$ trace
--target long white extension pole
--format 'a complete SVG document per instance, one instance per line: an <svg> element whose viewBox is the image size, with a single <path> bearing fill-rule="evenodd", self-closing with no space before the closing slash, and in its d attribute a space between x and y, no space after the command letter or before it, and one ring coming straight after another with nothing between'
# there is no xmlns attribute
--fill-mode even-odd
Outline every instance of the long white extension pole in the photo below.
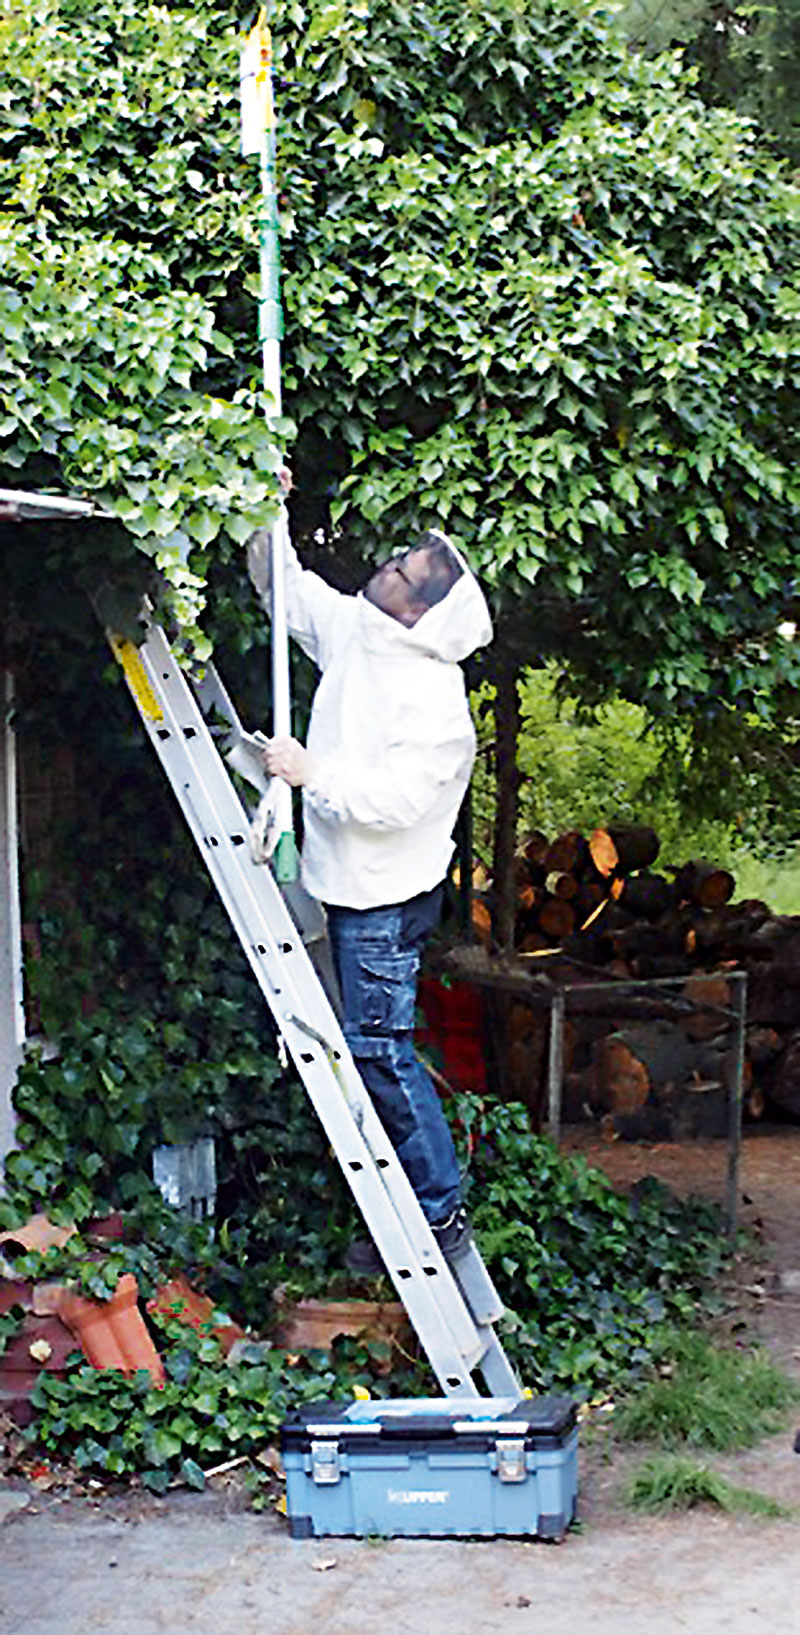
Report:
<svg viewBox="0 0 800 1635"><path fill-rule="evenodd" d="M241 66L242 154L258 154L260 168L261 206L259 237L260 282L259 323L264 391L272 400L276 417L282 413L281 382L281 346L283 319L280 297L280 258L276 153L276 128L272 80L272 48L266 8L262 7L243 47ZM272 531L271 644L272 648L273 736L291 736L291 700L288 640L286 616L284 553L288 538L287 508L283 505ZM273 779L272 798L276 839L272 849L274 875L281 884L297 880L298 864L293 825L291 788L281 779Z"/></svg>

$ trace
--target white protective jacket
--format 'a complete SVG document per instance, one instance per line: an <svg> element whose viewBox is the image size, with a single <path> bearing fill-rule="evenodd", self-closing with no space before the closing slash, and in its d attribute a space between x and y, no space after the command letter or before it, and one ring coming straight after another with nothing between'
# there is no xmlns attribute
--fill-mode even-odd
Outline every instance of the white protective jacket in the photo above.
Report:
<svg viewBox="0 0 800 1635"><path fill-rule="evenodd" d="M461 556L464 571L445 598L409 629L359 595L342 594L302 566L289 545L285 569L288 630L323 673L313 703L307 745L313 764L313 779L303 790L304 834L300 874L308 892L322 902L359 909L391 905L433 888L445 877L452 854L452 830L469 781L475 753L475 737L459 662L493 637L485 597ZM247 557L251 578L268 612L270 605L270 535L265 529L252 536Z"/></svg>

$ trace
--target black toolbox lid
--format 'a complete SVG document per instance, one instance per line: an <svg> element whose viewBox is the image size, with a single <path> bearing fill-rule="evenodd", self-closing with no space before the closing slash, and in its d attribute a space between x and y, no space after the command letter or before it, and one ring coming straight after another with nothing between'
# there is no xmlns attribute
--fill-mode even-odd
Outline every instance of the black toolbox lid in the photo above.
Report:
<svg viewBox="0 0 800 1635"><path fill-rule="evenodd" d="M341 1450L371 1449L390 1444L394 1451L434 1442L438 1445L484 1452L496 1446L498 1439L524 1439L528 1448L545 1447L560 1443L576 1423L576 1405L567 1395L523 1399L509 1407L506 1402L495 1412L491 1398L447 1399L416 1404L413 1399L357 1404L328 1401L312 1402L290 1412L281 1428L281 1451L308 1451L313 1440L335 1440Z"/></svg>

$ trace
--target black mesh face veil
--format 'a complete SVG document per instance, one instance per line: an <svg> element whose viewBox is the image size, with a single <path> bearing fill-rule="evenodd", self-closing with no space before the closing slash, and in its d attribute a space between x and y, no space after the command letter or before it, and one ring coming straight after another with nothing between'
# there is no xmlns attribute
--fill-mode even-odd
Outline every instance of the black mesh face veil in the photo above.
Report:
<svg viewBox="0 0 800 1635"><path fill-rule="evenodd" d="M427 552L428 574L419 586L417 593L420 600L430 609L444 599L464 571L445 535L434 529L424 534L413 550Z"/></svg>

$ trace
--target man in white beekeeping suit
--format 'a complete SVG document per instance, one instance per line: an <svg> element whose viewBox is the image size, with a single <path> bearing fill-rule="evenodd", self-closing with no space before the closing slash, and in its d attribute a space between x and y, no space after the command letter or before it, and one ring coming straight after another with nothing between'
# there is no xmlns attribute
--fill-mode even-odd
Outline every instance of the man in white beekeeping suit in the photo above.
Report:
<svg viewBox="0 0 800 1635"><path fill-rule="evenodd" d="M306 890L326 906L331 947L342 996L344 1034L362 1078L445 1256L454 1261L469 1248L470 1228L461 1200L459 1170L451 1136L435 1087L415 1054L413 1037L416 985L422 946L438 922L445 878L453 851L452 830L474 765L475 739L460 662L493 636L486 601L468 566L445 535L433 530L377 570L359 595L343 594L306 569L288 544L285 565L287 622L290 633L321 671L305 748L294 738L273 738L263 755L268 772L302 788L304 831L300 874ZM249 541L248 564L255 588L269 611L270 535L264 529ZM351 1244L346 1261L352 1270L373 1276L384 1268L372 1242Z"/></svg>

